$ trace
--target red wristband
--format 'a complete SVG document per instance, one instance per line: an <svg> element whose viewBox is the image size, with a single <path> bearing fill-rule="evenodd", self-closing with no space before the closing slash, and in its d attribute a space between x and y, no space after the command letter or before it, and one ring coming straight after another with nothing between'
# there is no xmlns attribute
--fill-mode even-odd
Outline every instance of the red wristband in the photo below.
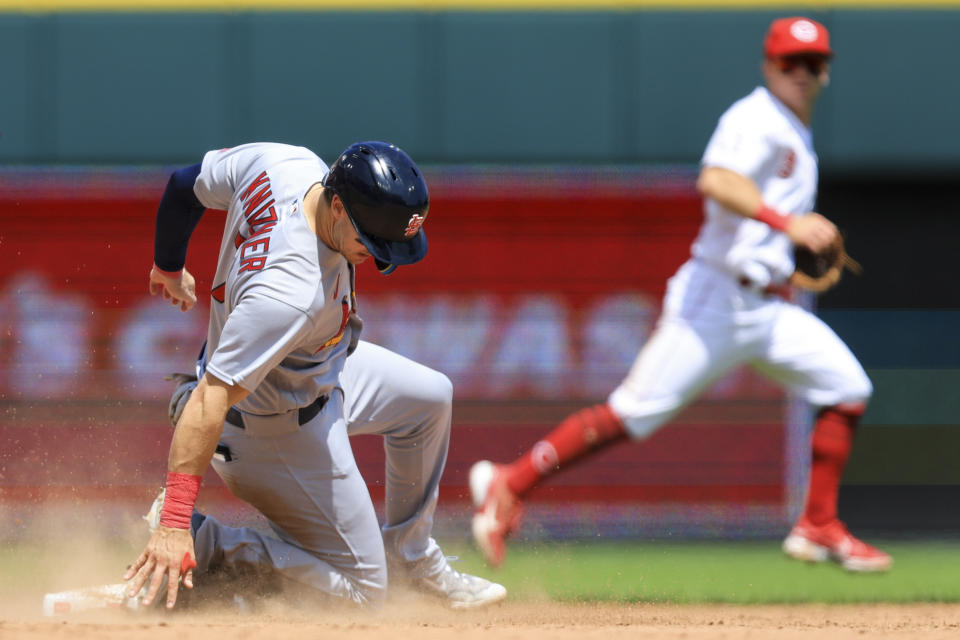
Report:
<svg viewBox="0 0 960 640"><path fill-rule="evenodd" d="M788 214L780 212L765 204L763 204L754 216L755 219L768 225L772 228L779 231L785 232L792 216Z"/></svg>
<svg viewBox="0 0 960 640"><path fill-rule="evenodd" d="M152 268L157 272L162 275L166 277L173 278L179 278L183 271L183 268L175 271L167 271L160 268L154 263Z"/></svg>
<svg viewBox="0 0 960 640"><path fill-rule="evenodd" d="M179 529L189 529L191 517L198 494L202 478L201 476L183 473L168 472L166 483L166 492L163 506L161 510L160 525L165 527Z"/></svg>

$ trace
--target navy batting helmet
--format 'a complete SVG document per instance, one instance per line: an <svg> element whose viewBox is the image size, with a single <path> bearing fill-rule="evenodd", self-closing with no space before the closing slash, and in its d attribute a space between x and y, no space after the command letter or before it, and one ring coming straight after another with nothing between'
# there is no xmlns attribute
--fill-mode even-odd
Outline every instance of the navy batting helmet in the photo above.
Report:
<svg viewBox="0 0 960 640"><path fill-rule="evenodd" d="M323 184L339 196L361 241L374 258L381 272L390 273L398 265L412 264L422 259L427 252L427 239L421 227L427 216L429 205L428 191L421 173L409 156L396 146L385 142L372 141L354 143L347 148L331 166Z"/></svg>

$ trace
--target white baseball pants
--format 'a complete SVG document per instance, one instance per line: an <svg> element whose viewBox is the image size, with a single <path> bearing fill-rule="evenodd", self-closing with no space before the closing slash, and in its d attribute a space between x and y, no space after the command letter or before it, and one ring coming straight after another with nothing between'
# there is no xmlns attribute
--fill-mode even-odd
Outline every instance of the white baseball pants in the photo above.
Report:
<svg viewBox="0 0 960 640"><path fill-rule="evenodd" d="M817 407L865 403L872 393L872 386L862 367L846 345L829 327L813 314L776 296L766 295L743 286L729 273L692 258L669 281L662 315L655 330L638 355L627 376L609 397L610 406L623 420L631 436L636 439L646 438L688 404L708 385L735 366L745 363Z"/></svg>

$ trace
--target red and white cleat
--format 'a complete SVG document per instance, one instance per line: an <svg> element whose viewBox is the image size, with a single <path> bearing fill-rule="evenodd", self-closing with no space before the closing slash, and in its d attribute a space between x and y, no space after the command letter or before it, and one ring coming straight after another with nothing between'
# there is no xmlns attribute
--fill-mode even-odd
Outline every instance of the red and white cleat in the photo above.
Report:
<svg viewBox="0 0 960 640"><path fill-rule="evenodd" d="M814 525L803 517L794 527L783 543L782 548L786 554L796 559L808 562L822 562L829 559L838 563L845 569L852 572L880 572L889 570L892 565L892 559L890 555L860 540L852 535L841 521L836 519L824 525Z"/></svg>
<svg viewBox="0 0 960 640"><path fill-rule="evenodd" d="M469 479L471 494L474 505L477 509L472 520L472 529L474 540L490 566L498 567L503 563L506 552L505 540L511 533L519 528L522 518L522 506L519 500L508 487L501 466L485 460L476 463L470 468Z"/></svg>

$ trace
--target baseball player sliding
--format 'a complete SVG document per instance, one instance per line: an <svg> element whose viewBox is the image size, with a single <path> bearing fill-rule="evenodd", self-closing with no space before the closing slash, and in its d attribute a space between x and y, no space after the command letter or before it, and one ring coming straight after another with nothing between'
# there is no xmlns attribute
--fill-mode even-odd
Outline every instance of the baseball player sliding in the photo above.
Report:
<svg viewBox="0 0 960 640"><path fill-rule="evenodd" d="M308 149L267 142L208 152L201 163L173 172L157 212L154 265L149 276L151 294L159 293L186 312L196 303L194 279L184 267L189 237L206 208L228 211L213 288L207 342L197 365L199 383L182 377L170 407L175 429L170 449L165 494L155 506L160 518L145 549L125 574L130 598L146 587L144 606L158 598L166 577L166 607L174 607L181 577L186 588L209 570L265 567L288 582L358 604L375 605L383 601L389 580L402 580L458 609L500 602L507 594L503 586L453 570L430 533L450 436L452 385L446 376L360 339L362 323L357 313L354 266L372 257L382 272L422 260L428 248L423 226L430 202L422 173L402 150L380 141L351 144L329 168ZM210 462L233 494L259 509L276 535L226 526L194 509L203 473ZM387 464L385 522L381 531L371 499L353 457L348 436L356 434L383 434Z"/></svg>
<svg viewBox="0 0 960 640"><path fill-rule="evenodd" d="M697 187L704 197L705 219L688 260L669 281L658 326L637 357L629 373L604 403L572 414L516 461L502 465L481 460L471 468L470 485L477 511L473 519L473 536L489 562L498 566L505 557L505 538L520 525L521 499L537 482L585 455L626 438L643 439L662 426L705 387L734 366L746 363L812 404L817 410L812 439L812 467L804 512L784 542L783 550L794 558L815 562L831 559L851 571L881 571L891 568L890 556L851 535L837 516L838 486L852 446L857 424L873 389L860 364L836 334L814 315L780 297L794 270L794 247L804 247L816 253L832 244L838 233L834 224L813 210L817 186L817 159L813 149L810 122L814 104L829 78L829 63L833 55L825 26L804 17L774 20L765 38L763 72L765 84L732 105L721 117L705 151Z"/></svg>

